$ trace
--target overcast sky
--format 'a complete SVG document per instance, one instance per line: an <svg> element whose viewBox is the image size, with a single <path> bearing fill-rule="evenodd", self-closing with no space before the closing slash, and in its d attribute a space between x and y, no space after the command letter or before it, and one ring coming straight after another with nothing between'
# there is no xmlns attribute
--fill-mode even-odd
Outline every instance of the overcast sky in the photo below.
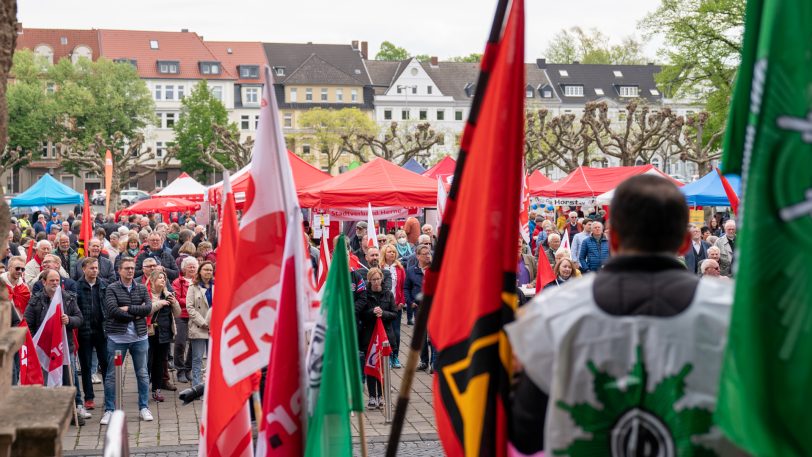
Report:
<svg viewBox="0 0 812 457"><path fill-rule="evenodd" d="M381 42L387 40L407 49L412 54L438 55L443 58L483 51L497 0L284 0L139 0L131 1L109 0L18 0L18 18L26 28L105 28L178 31L185 27L211 40L287 42L349 43L353 40L369 41L371 58L375 55ZM638 21L659 4L657 0L526 0L526 60L531 61L541 56L551 37L561 29L573 26L596 27L610 37L612 43L618 43L622 37L636 33ZM645 50L648 58L655 58L659 40L647 43Z"/></svg>

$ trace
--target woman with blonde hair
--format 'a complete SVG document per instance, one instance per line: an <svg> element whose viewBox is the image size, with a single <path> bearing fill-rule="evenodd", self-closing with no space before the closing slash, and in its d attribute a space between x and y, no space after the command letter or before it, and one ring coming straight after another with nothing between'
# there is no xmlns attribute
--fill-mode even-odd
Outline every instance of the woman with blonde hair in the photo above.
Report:
<svg viewBox="0 0 812 457"><path fill-rule="evenodd" d="M391 343L392 355L390 362L391 368L402 368L402 364L399 360L400 330L402 320L403 308L405 305L405 295L404 288L406 276L405 269L398 260L399 252L396 246L391 244L386 244L381 250L381 268L390 272L392 280L392 293L397 312L397 315L392 323L392 332L394 339Z"/></svg>
<svg viewBox="0 0 812 457"><path fill-rule="evenodd" d="M149 346L148 357L150 370L150 378L152 386L152 397L157 402L163 402L164 398L160 391L163 382L164 364L168 357L170 344L176 332L174 318L180 315L181 309L177 299L166 287L167 279L166 273L155 269L148 278L148 290L151 296L152 310L148 320L148 336Z"/></svg>
<svg viewBox="0 0 812 457"><path fill-rule="evenodd" d="M556 278L544 286L544 289L551 288L560 287L573 278L577 277L575 273L577 270L573 261L568 258L562 258L556 262L553 268L553 272Z"/></svg>
<svg viewBox="0 0 812 457"><path fill-rule="evenodd" d="M214 264L208 261L204 261L199 264L195 284L189 287L186 299L186 308L189 315L188 339L191 347L192 367L192 387L204 382L201 376L202 368L202 360L207 346L209 335L209 328L207 316L212 305L214 280Z"/></svg>

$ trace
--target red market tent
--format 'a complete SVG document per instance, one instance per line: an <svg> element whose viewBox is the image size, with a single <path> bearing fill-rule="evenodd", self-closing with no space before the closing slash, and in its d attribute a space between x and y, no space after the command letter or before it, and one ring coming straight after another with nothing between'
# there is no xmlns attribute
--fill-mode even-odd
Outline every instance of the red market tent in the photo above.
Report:
<svg viewBox="0 0 812 457"><path fill-rule="evenodd" d="M539 169L529 175L528 182L528 186L530 190L531 195L534 195L533 191L553 183L553 181L544 175Z"/></svg>
<svg viewBox="0 0 812 457"><path fill-rule="evenodd" d="M615 188L621 183L630 177L642 174L656 174L664 177L679 186L684 185L670 177L652 165L648 164L643 166L602 168L579 167L563 179L543 187L536 189L531 188L531 195L551 199L553 204L568 205L592 204L595 198Z"/></svg>
<svg viewBox="0 0 812 457"><path fill-rule="evenodd" d="M301 206L305 208L348 208L365 207L369 202L374 207L435 207L437 202L437 179L425 177L404 169L380 157L357 168L321 183L299 190L298 195Z"/></svg>
<svg viewBox="0 0 812 457"><path fill-rule="evenodd" d="M143 215L155 213L166 214L174 212L196 211L200 209L200 204L185 199L173 197L155 197L157 198L146 199L138 202L130 206L119 211L116 215L117 220L120 215L125 215L138 214Z"/></svg>
<svg viewBox="0 0 812 457"><path fill-rule="evenodd" d="M206 191L206 187L184 172L167 186L159 192L151 197L153 198L166 197L175 197L198 202L203 201Z"/></svg>
<svg viewBox="0 0 812 457"><path fill-rule="evenodd" d="M288 156L292 171L294 182L298 190L330 179L331 175L321 171L288 150ZM231 176L231 183L235 198L238 208L245 201L245 194L248 188L248 175L250 164ZM219 204L222 192L222 181L213 185L208 188L209 201L214 205Z"/></svg>
<svg viewBox="0 0 812 457"><path fill-rule="evenodd" d="M444 182L448 182L448 177L453 176L456 166L456 160L449 156L446 156L433 166L424 172L422 175L436 180L439 176Z"/></svg>

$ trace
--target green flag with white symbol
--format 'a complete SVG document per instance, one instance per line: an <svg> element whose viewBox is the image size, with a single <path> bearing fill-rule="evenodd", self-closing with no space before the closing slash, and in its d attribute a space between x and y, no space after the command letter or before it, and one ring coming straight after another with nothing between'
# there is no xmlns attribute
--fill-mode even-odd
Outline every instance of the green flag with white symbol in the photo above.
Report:
<svg viewBox="0 0 812 457"><path fill-rule="evenodd" d="M812 341L812 251L812 3L808 0L748 0L742 62L734 92L724 154L724 172L741 173L743 194L739 226L735 298L727 350L723 366L716 420L730 439L754 456L812 456Z"/></svg>

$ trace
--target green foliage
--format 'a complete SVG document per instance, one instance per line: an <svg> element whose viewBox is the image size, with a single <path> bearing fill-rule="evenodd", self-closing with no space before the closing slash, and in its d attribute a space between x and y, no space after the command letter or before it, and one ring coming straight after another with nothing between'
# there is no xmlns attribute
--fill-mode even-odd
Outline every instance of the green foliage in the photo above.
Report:
<svg viewBox="0 0 812 457"><path fill-rule="evenodd" d="M431 56L430 56L427 54L420 54L415 56L415 58L420 62L427 62L431 60Z"/></svg>
<svg viewBox="0 0 812 457"><path fill-rule="evenodd" d="M235 169L234 163L224 149L220 138L215 132L213 126L223 127L234 137L239 138L239 132L236 124L228 121L227 111L222 102L212 96L211 92L205 80L201 80L193 89L190 95L182 99L180 118L174 124L175 140L174 145L177 149L177 158L181 161L183 169L188 173L200 179L206 179L206 175L211 169L201 157L202 149L212 147L214 159L221 163L226 169Z"/></svg>
<svg viewBox="0 0 812 457"><path fill-rule="evenodd" d="M305 112L299 117L299 126L308 131L297 136L304 141L309 141L314 145L314 149L321 153L328 163L326 165L330 173L344 151L343 145L346 139L350 141L362 135L373 135L377 133L378 126L368 115L355 108L346 108L339 110L331 110L316 108Z"/></svg>
<svg viewBox="0 0 812 457"><path fill-rule="evenodd" d="M449 59L452 62L458 62L477 63L481 61L482 57L482 53L472 53L466 56L456 56Z"/></svg>
<svg viewBox="0 0 812 457"><path fill-rule="evenodd" d="M593 28L585 31L579 27L573 27L569 29L563 29L557 33L545 51L547 62L564 64L578 61L585 64L645 64L646 59L642 52L642 45L632 37L625 37L620 44L610 45L608 37L598 30Z"/></svg>
<svg viewBox="0 0 812 457"><path fill-rule="evenodd" d="M388 60L392 61L399 60L404 60L410 57L410 55L406 49L399 47L392 43L388 41L383 41L380 46L379 52L375 55L375 60Z"/></svg>
<svg viewBox="0 0 812 457"><path fill-rule="evenodd" d="M55 122L57 109L54 98L48 93L46 81L40 77L43 64L28 50L15 53L12 67L14 82L8 86L7 97L9 123L8 127L9 137L8 148L13 149L18 149L25 154L36 156L43 140L51 137L55 132ZM10 159L9 155L4 155L4 159ZM3 159L3 165L8 164Z"/></svg>

